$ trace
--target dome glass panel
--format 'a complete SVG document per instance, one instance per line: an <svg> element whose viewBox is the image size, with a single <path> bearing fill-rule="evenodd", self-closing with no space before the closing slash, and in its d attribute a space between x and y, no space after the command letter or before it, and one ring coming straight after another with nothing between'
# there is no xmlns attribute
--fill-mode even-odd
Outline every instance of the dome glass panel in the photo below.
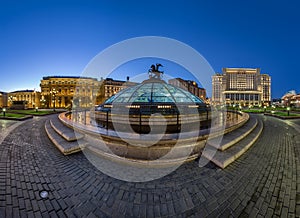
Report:
<svg viewBox="0 0 300 218"><path fill-rule="evenodd" d="M104 104L119 103L177 103L204 103L201 99L185 90L182 89L164 82L148 82L133 86L135 87L130 87L120 91L120 92L106 100Z"/></svg>

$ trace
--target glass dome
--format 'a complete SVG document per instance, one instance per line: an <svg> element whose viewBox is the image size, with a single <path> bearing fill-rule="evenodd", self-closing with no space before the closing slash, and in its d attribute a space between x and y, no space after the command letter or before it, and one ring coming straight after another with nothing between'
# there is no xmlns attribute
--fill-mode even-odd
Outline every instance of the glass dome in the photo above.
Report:
<svg viewBox="0 0 300 218"><path fill-rule="evenodd" d="M98 106L95 110L94 119L98 126L105 127L108 129L114 129L117 125L118 131L125 132L132 128L136 133L147 133L156 128L162 128L159 126L166 124L166 132L170 133L177 132L182 130L187 131L193 129L199 129L199 125L206 126L208 112L206 104L198 97L178 87L168 84L164 81L156 78L150 78L142 83L122 90L113 96L106 100L103 104ZM165 122L161 120L160 116L164 116ZM153 124L149 124L150 120Z"/></svg>
<svg viewBox="0 0 300 218"><path fill-rule="evenodd" d="M104 104L127 103L127 104L136 103L142 103L140 104L147 103L149 104L154 103L171 103L175 104L182 103L205 104L202 100L196 96L182 89L172 85L168 84L163 81L156 81L146 80L141 84L131 87L125 89L119 92L115 95L106 100Z"/></svg>

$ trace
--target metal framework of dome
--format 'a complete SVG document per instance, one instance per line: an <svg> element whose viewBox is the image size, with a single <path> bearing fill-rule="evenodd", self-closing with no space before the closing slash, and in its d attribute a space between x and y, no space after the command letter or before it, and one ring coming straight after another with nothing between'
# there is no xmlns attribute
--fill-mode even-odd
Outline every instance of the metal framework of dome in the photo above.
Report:
<svg viewBox="0 0 300 218"><path fill-rule="evenodd" d="M192 123L198 123L201 121L207 122L207 113L208 115L206 104L201 99L187 91L175 86L168 84L160 78L163 72L158 70L160 63L155 65L152 65L149 71L149 78L140 84L122 90L113 96L109 98L101 105L96 109L94 118L98 125L109 129L113 129L112 117L114 117L114 124L126 122L122 119L125 115L129 115L131 124L136 131L141 133L149 131L149 127L148 122L151 116L155 114L160 114L166 117L165 118L167 123L167 132L178 132L183 124L193 127ZM188 120L183 121L187 115L188 116ZM158 120L157 125L160 125ZM126 131L125 126L123 131Z"/></svg>
<svg viewBox="0 0 300 218"><path fill-rule="evenodd" d="M130 87L121 91L115 95L106 100L104 104L125 103L183 103L188 103L203 104L202 100L196 96L182 89L166 83L161 80L159 81L154 79L150 79L145 81L141 84L133 87Z"/></svg>
<svg viewBox="0 0 300 218"><path fill-rule="evenodd" d="M136 105L131 108L138 108L137 106L150 107L157 106L161 103L161 106L169 105L169 106L173 105L174 110L174 105L179 106L177 105L190 104L195 104L199 106L205 106L204 102L201 99L185 90L175 86L168 84L161 79L161 75L165 72L158 70L163 65L159 64L151 66L148 72L150 78L137 85L126 89L121 91L115 95L111 97L104 102L104 107L106 106L113 105L117 104L122 107L121 105ZM159 107L162 109L171 108L169 107Z"/></svg>

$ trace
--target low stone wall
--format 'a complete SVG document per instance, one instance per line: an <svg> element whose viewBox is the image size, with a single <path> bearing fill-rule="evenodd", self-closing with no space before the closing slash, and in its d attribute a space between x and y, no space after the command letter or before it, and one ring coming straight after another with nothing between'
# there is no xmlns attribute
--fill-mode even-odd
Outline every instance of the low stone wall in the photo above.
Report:
<svg viewBox="0 0 300 218"><path fill-rule="evenodd" d="M199 156L207 141L208 137L215 137L233 130L243 125L249 118L248 114L240 112L239 113L229 112L228 113L234 113L233 116L237 116L236 122L227 123L226 128L216 127L215 129L207 130L201 130L197 132L184 133L162 134L153 135L153 137L148 138L144 135L138 134L123 134L125 140L121 139L113 130L100 129L89 125L84 125L80 123L74 122L70 119L70 112L59 114L59 119L66 125L81 133L86 135L85 139L89 142L91 146L101 152L118 155L118 157L135 160L149 161L167 157L170 161L185 158L189 160L195 159ZM155 144L151 144L157 139L159 139Z"/></svg>
<svg viewBox="0 0 300 218"><path fill-rule="evenodd" d="M150 132L152 127L157 127L157 129L161 129L165 127L165 132L170 133L181 132L182 130L187 131L191 131L200 127L203 128L207 127L211 121L211 116L210 112L198 114L178 115L180 114L164 115L159 116L155 115L144 115L140 114L132 115L111 114L111 113L100 112L96 112L90 112L90 117L101 127L114 130L116 125L118 126L118 130L125 132L129 129L133 129L136 133L142 133L146 134ZM129 123L130 128L127 127Z"/></svg>

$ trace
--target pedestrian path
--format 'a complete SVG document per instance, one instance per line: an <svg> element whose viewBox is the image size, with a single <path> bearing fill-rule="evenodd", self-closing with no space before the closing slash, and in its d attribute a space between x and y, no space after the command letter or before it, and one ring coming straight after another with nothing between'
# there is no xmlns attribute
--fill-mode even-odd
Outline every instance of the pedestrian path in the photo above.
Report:
<svg viewBox="0 0 300 218"><path fill-rule="evenodd" d="M168 175L149 182L128 182L119 180L109 176L95 168L82 152L64 156L52 143L49 139L44 128L47 117L29 120L15 128L10 132L0 145L0 217L196 217L300 217L300 159L299 132L287 124L272 117L257 116L265 124L261 135L247 152L223 170L211 163L199 168L197 161L185 163ZM41 191L47 191L49 195L45 199L40 196ZM133 170L127 173L135 173Z"/></svg>
<svg viewBox="0 0 300 218"><path fill-rule="evenodd" d="M8 134L17 127L23 123L20 121L1 120L0 121L0 144L1 144Z"/></svg>

